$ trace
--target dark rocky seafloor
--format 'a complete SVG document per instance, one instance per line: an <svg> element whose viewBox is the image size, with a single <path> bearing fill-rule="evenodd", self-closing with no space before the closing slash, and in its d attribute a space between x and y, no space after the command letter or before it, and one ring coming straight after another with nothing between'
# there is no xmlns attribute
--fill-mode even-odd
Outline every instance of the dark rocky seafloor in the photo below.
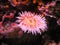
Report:
<svg viewBox="0 0 60 45"><path fill-rule="evenodd" d="M0 34L0 45L49 45L51 43L51 45L54 44L54 45L60 45L60 25L57 24L58 19L60 18L60 1L58 1L56 2L56 6L54 7L55 9L53 13L53 15L55 15L57 17L57 19L54 18L53 17L46 16L46 18L48 20L48 31L44 32L41 35L40 34L37 34L37 35L33 35L29 33L29 34L28 33L24 33L21 35L21 37L17 37L17 34L15 33L13 34L13 32L11 33L11 35L7 35L7 38L6 35L2 35L2 34ZM38 3L35 4L32 4L32 3L31 4L27 6L27 5L23 5L21 4L21 5L14 7L8 2L8 0L0 0L0 21L2 21L2 16L4 16L4 14L6 14L6 13L8 14L11 13L11 12L14 13L15 16L14 16L14 18L11 19L7 19L7 18L3 21L3 23L8 21L8 20L12 22L15 22L15 20L18 20L16 18L17 17L19 12L22 12L22 11L31 11L31 12L39 13L39 11L37 10L37 5L38 5ZM44 1L44 3L50 2L48 2L53 0L43 0ZM4 5L9 5L9 8L5 8L3 7ZM1 5L3 5L1 6ZM1 8L2 7L2 8ZM12 36L11 36L12 35Z"/></svg>

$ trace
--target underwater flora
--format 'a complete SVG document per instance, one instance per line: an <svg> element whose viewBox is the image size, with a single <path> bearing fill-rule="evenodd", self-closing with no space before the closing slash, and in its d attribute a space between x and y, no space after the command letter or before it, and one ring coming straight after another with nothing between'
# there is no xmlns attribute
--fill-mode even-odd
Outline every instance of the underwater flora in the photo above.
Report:
<svg viewBox="0 0 60 45"><path fill-rule="evenodd" d="M18 19L16 22L20 23L18 25L19 29L20 28L25 32L34 34L38 33L42 34L40 33L43 32L47 29L47 23L45 17L43 17L39 14L40 15L37 14L25 11L26 12L19 13L19 16L17 17Z"/></svg>

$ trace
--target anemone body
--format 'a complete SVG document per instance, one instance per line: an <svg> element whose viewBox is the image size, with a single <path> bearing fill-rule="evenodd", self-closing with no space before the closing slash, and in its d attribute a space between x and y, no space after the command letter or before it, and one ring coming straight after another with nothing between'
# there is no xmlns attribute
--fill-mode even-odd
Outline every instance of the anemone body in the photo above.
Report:
<svg viewBox="0 0 60 45"><path fill-rule="evenodd" d="M18 25L19 29L20 28L25 32L35 34L40 33L40 35L42 31L43 33L47 28L47 23L45 17L43 17L40 15L33 13L25 11L26 12L19 13L19 16L17 17L18 19L16 22L20 23Z"/></svg>

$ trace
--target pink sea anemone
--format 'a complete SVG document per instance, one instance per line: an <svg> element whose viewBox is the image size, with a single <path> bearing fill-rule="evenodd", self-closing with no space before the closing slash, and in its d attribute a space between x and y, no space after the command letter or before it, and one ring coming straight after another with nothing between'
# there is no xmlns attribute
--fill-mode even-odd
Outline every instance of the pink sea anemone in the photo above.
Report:
<svg viewBox="0 0 60 45"><path fill-rule="evenodd" d="M39 14L40 15L37 14L25 11L26 12L19 13L19 17L17 17L18 19L16 22L20 23L18 25L19 29L20 28L25 32L34 34L38 33L42 34L40 33L43 32L47 29L47 23L45 17L43 17Z"/></svg>

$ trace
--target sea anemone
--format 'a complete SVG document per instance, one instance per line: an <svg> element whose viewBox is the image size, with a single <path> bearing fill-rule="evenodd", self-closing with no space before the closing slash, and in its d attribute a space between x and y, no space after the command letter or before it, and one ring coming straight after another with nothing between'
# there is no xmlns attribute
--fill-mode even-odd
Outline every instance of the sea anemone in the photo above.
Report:
<svg viewBox="0 0 60 45"><path fill-rule="evenodd" d="M43 17L39 14L37 14L30 12L24 11L26 12L19 13L19 16L17 18L19 19L15 21L19 23L18 26L18 27L22 29L22 31L29 33L36 34L37 33L41 34L41 32L45 32L43 31L47 30L47 23L45 17Z"/></svg>

